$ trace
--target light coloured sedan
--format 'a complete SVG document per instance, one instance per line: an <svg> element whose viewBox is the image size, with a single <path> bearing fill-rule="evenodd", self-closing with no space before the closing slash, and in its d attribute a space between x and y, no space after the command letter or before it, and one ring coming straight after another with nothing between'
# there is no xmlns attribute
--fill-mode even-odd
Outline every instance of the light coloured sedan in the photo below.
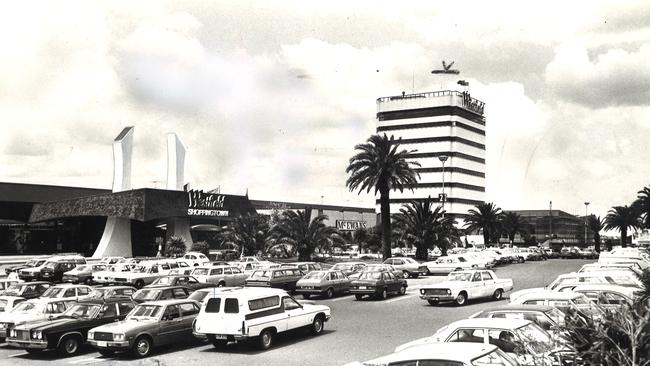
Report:
<svg viewBox="0 0 650 366"><path fill-rule="evenodd" d="M248 276L235 266L208 266L204 267L197 267L192 272L192 276L200 282L214 284L219 287L229 286L230 287L243 286Z"/></svg>
<svg viewBox="0 0 650 366"><path fill-rule="evenodd" d="M416 278L420 275L425 275L429 272L426 265L421 264L412 258L408 257L398 257L394 258L388 258L382 263L386 264L391 265L397 270L402 271L404 278L410 278L408 277Z"/></svg>
<svg viewBox="0 0 650 366"><path fill-rule="evenodd" d="M0 338L5 338L16 326L33 321L54 319L57 315L62 313L75 302L58 299L33 299L19 303L9 313L0 313Z"/></svg>
<svg viewBox="0 0 650 366"><path fill-rule="evenodd" d="M312 271L299 280L296 285L296 292L302 294L303 298L308 299L312 295L319 295L331 298L336 294L341 294L349 291L351 281L342 271L333 271Z"/></svg>
<svg viewBox="0 0 650 366"><path fill-rule="evenodd" d="M448 274L454 271L474 269L486 269L481 267L479 263L471 258L462 255L451 255L439 257L437 260L423 263L427 268L430 274Z"/></svg>

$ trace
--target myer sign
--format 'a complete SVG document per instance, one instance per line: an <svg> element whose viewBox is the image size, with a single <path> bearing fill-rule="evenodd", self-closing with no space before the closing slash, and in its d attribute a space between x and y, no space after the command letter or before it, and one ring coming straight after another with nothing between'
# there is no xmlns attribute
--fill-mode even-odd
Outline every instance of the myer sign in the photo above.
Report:
<svg viewBox="0 0 650 366"><path fill-rule="evenodd" d="M362 228L367 228L367 222L365 221L351 220L336 220L336 226L338 230L347 231L353 231Z"/></svg>
<svg viewBox="0 0 650 366"><path fill-rule="evenodd" d="M205 193L201 190L188 190L188 207L187 214L191 216L228 216L228 210L223 210L224 206L225 196L219 194Z"/></svg>

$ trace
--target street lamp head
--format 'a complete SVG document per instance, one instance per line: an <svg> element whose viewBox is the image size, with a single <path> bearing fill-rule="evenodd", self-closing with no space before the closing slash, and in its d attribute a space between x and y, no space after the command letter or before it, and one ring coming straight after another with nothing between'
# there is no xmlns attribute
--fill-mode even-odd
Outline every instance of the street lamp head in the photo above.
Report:
<svg viewBox="0 0 650 366"><path fill-rule="evenodd" d="M584 202L585 206L588 206L590 203L591 202Z"/></svg>
<svg viewBox="0 0 650 366"><path fill-rule="evenodd" d="M441 162L443 163L447 161L448 160L448 156L440 156L438 157Z"/></svg>

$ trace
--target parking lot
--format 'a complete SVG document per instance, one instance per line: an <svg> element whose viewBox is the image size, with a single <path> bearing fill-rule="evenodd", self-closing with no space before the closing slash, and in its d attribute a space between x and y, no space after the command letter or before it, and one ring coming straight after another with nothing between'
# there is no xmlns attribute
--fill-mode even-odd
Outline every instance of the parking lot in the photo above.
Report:
<svg viewBox="0 0 650 366"><path fill-rule="evenodd" d="M480 310L506 301L470 301L466 306L460 307L449 304L430 306L418 297L418 291L421 286L442 281L445 276L429 276L408 280L409 288L406 295L390 297L385 301L369 300L356 301L351 295L337 297L327 300L314 298L315 302L331 306L332 318L326 325L323 334L313 337L304 332L296 332L278 337L273 348L267 351L260 351L251 344L231 344L224 350L215 350L212 345L188 340L188 343L157 350L151 358L137 361L129 356L104 357L90 349L78 356L70 358L62 358L52 351L41 355L30 355L22 350L9 348L6 344L0 345L0 357L6 365L72 364L129 365L202 365L207 364L230 365L340 365L353 361L362 361L392 352L395 347L411 340L433 334L436 330L452 321L464 318ZM545 261L506 265L495 270L499 277L514 279L515 290L533 287L540 287L549 283L559 274L577 270L581 265L594 261L553 259Z"/></svg>

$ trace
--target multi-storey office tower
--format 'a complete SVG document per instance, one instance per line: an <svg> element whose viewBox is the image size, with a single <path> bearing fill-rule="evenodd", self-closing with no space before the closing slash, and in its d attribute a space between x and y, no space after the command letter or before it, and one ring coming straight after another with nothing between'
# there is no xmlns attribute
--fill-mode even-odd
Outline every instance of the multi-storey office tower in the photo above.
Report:
<svg viewBox="0 0 650 366"><path fill-rule="evenodd" d="M446 197L444 207L446 212L453 214L461 220L473 206L484 201L485 193L485 132L484 103L471 97L469 92L445 91L411 94L378 98L377 103L377 132L402 139L400 150L418 150L408 156L410 160L417 161L421 165L417 170L420 175L419 181L413 188L402 192L392 190L390 199L391 213L397 212L402 205L412 200L422 200L428 197L442 205L443 186Z"/></svg>

